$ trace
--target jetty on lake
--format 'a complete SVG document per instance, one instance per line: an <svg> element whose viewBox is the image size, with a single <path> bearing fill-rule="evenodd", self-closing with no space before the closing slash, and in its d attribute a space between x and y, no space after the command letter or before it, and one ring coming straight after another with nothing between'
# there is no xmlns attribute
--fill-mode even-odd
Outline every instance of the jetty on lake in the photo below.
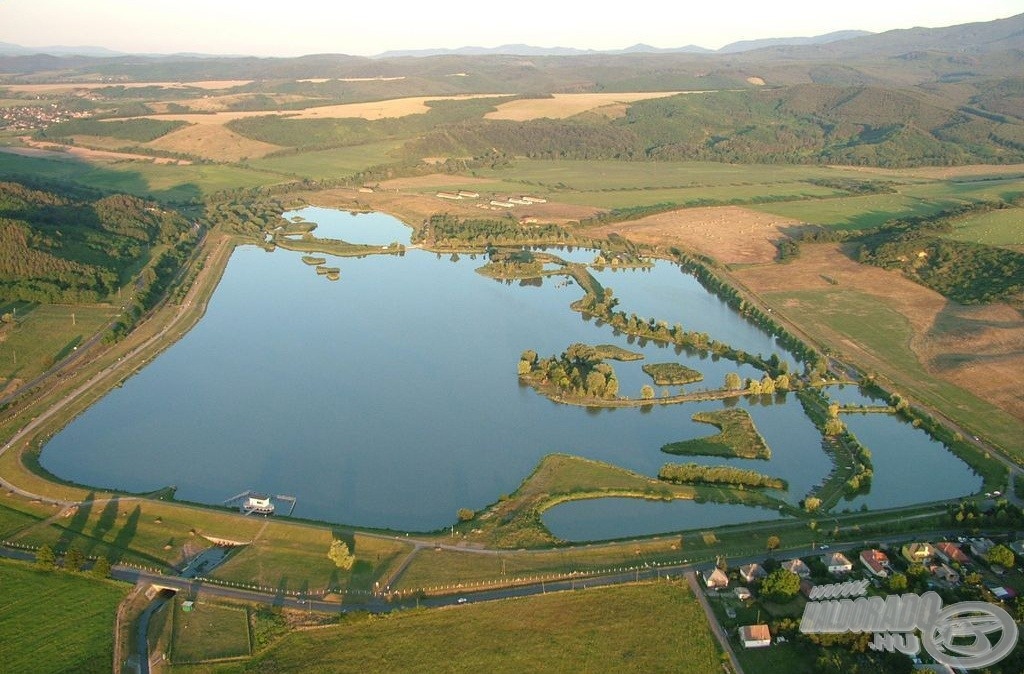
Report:
<svg viewBox="0 0 1024 674"><path fill-rule="evenodd" d="M257 514L267 516L280 512L277 507L288 507L285 516L290 516L294 510L297 501L296 497L288 495L270 495L250 490L246 490L224 501L224 505L230 507L237 507L245 515Z"/></svg>

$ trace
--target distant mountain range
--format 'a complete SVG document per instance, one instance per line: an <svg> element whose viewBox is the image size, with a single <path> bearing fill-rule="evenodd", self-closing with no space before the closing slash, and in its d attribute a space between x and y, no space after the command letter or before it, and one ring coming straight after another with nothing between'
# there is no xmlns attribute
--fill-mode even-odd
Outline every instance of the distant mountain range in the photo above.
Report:
<svg viewBox="0 0 1024 674"><path fill-rule="evenodd" d="M867 31L845 30L812 37L795 37L748 40L731 43L717 50L708 49L697 45L669 48L660 48L640 43L624 49L612 50L597 50L566 47L540 47L523 44L509 44L496 47L483 47L469 46L452 49L393 50L371 57L377 59L412 57L424 57L444 55L471 55L556 56L647 53L656 54L687 53L702 54L735 53L767 47L823 44L873 34ZM130 54L96 46L61 46L27 47L15 44L0 42L0 55L19 56L41 54L56 56L82 56L103 58L125 56ZM190 53L173 55L184 57L211 57L215 55ZM134 54L149 56L159 56L156 54Z"/></svg>
<svg viewBox="0 0 1024 674"><path fill-rule="evenodd" d="M738 41L727 45L717 50L708 49L697 45L690 45L673 48L660 48L640 43L624 49L614 50L591 50L562 47L538 47L522 44L509 44L491 48L469 46L453 49L396 50L382 53L372 57L379 59L409 57L423 57L447 55L504 55L527 56L562 56L608 54L614 55L643 53L656 54L686 53L699 54L723 54L736 53L768 47L823 44L873 34L867 31L845 30L812 37L793 37Z"/></svg>

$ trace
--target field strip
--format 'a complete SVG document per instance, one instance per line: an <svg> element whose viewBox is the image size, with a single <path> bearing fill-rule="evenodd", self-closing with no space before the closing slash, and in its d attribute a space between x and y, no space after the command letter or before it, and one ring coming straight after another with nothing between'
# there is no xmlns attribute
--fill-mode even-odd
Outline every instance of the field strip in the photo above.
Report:
<svg viewBox="0 0 1024 674"><path fill-rule="evenodd" d="M322 106L284 112L262 111L248 111L222 112L210 114L174 114L146 115L142 117L171 121L183 121L194 124L220 125L239 119L272 115L294 119L360 118L371 120L402 117L415 114L425 114L431 109L425 104L430 101L445 100L462 100L502 96L507 94L491 93L482 94L423 96L368 102Z"/></svg>
<svg viewBox="0 0 1024 674"><path fill-rule="evenodd" d="M592 93L568 94L555 94L550 98L536 98L515 100L498 106L496 111L487 113L484 119L523 121L541 118L562 119L597 108L610 105L631 103L636 101L673 96L682 93L709 93L701 91L682 92L678 91L661 92Z"/></svg>

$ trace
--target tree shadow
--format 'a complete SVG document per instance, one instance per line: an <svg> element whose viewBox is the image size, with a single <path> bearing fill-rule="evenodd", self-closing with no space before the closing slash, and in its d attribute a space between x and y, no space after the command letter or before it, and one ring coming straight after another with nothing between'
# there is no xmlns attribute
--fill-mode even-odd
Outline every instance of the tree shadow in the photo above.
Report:
<svg viewBox="0 0 1024 674"><path fill-rule="evenodd" d="M120 501L117 497L108 500L101 513L91 532L91 539L85 553L88 556L99 542L111 531L116 523L117 515L119 511Z"/></svg>
<svg viewBox="0 0 1024 674"><path fill-rule="evenodd" d="M55 551L60 552L66 551L75 538L84 534L84 530L91 513L96 492L90 491L87 495L83 502L78 505L76 511L66 525L59 525L62 529L60 536L55 545Z"/></svg>
<svg viewBox="0 0 1024 674"><path fill-rule="evenodd" d="M119 563L123 558L136 534L138 526L138 522L141 516L141 506L136 505L123 526L118 532L111 545L111 563Z"/></svg>

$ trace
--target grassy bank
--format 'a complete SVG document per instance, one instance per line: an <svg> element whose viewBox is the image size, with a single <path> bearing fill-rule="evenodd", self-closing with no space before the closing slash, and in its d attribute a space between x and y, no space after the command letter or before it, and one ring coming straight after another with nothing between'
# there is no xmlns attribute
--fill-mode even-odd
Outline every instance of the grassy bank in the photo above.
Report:
<svg viewBox="0 0 1024 674"><path fill-rule="evenodd" d="M669 671L702 674L719 669L719 653L701 608L685 585L664 582L516 599L423 612L414 611L317 630L292 633L236 671L304 672L313 670L341 672L440 671L457 672L590 671Z"/></svg>
<svg viewBox="0 0 1024 674"><path fill-rule="evenodd" d="M719 428L721 432L715 435L667 444L660 449L664 452L677 455L700 455L755 459L770 459L771 451L763 437L757 430L748 412L743 409L735 408L726 410L707 412L698 412L692 416L692 420L709 424Z"/></svg>

